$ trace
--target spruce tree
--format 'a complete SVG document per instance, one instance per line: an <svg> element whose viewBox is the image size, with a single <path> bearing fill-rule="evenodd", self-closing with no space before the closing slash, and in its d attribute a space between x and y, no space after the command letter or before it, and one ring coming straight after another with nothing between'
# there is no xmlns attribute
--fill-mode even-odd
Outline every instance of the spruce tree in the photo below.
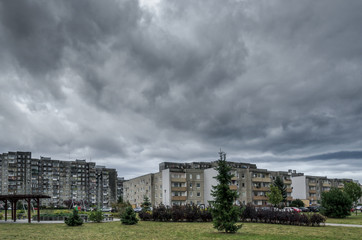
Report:
<svg viewBox="0 0 362 240"><path fill-rule="evenodd" d="M150 202L148 197L146 196L144 196L144 200L142 204L141 203L142 211L150 211L151 209L151 202Z"/></svg>
<svg viewBox="0 0 362 240"><path fill-rule="evenodd" d="M122 224L129 225L133 225L137 223L138 221L137 216L136 218L136 214L133 209L133 208L129 206L129 207L126 208L124 213L121 216L121 220Z"/></svg>
<svg viewBox="0 0 362 240"><path fill-rule="evenodd" d="M279 177L281 176L277 176L274 182L274 185L278 187L281 192L283 198L283 202L286 202L287 194L286 189L286 185L285 187L283 180Z"/></svg>
<svg viewBox="0 0 362 240"><path fill-rule="evenodd" d="M217 163L218 163L215 169L219 174L215 177L217 180L219 185L213 186L212 195L214 197L214 201L212 203L213 208L212 209L213 223L214 227L219 231L224 231L227 233L235 233L243 225L236 225L237 220L238 221L240 213L240 208L233 205L234 202L237 197L237 192L230 189L229 185L233 176L230 172L231 168L227 165L226 158L226 154L220 151L220 158Z"/></svg>

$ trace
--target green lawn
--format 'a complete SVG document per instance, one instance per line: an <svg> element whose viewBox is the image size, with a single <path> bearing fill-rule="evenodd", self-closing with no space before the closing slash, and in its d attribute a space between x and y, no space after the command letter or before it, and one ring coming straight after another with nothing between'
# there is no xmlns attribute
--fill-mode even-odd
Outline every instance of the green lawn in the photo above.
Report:
<svg viewBox="0 0 362 240"><path fill-rule="evenodd" d="M362 213L360 212L358 212L357 217L355 213L352 213L351 216L349 216L343 219L329 218L328 218L326 222L328 223L332 223L349 224L353 224L362 225Z"/></svg>
<svg viewBox="0 0 362 240"><path fill-rule="evenodd" d="M64 224L0 224L0 236L1 240L14 239L105 239L109 240L116 239L145 239L149 240L154 239L279 239L277 240L287 239L361 239L362 228L333 227L328 226L324 227L312 227L266 224L244 223L242 229L236 234L231 234L219 233L212 228L212 223L180 223L140 222L136 225L130 226L123 225L119 222L111 222L109 223L88 223L78 227L69 227Z"/></svg>

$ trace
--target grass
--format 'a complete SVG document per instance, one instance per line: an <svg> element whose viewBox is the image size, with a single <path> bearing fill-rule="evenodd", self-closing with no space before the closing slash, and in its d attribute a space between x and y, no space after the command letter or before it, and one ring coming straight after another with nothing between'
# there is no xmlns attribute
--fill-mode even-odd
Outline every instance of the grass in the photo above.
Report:
<svg viewBox="0 0 362 240"><path fill-rule="evenodd" d="M358 212L357 217L355 213L352 213L351 216L349 216L345 218L341 219L333 218L327 218L327 223L331 223L348 224L353 224L362 225L362 213L360 212Z"/></svg>
<svg viewBox="0 0 362 240"><path fill-rule="evenodd" d="M325 227L312 227L266 224L244 223L242 227L237 234L231 234L219 233L212 227L212 223L177 223L145 222L141 221L136 225L129 226L123 225L119 222L101 223L87 223L79 227L69 227L64 224L0 224L0 235L2 240L13 239L105 239L109 240L118 239L182 239L276 239L280 240L287 239L294 239L298 240L307 239L361 239L362 229L358 228L336 227L327 226Z"/></svg>

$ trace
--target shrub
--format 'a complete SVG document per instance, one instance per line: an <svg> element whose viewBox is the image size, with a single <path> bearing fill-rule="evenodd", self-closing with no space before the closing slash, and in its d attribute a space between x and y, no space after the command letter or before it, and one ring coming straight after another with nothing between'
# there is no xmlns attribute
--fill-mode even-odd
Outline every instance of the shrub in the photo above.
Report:
<svg viewBox="0 0 362 240"><path fill-rule="evenodd" d="M0 220L2 220L4 216L2 215L4 214L0 213Z"/></svg>
<svg viewBox="0 0 362 240"><path fill-rule="evenodd" d="M317 213L313 214L310 217L310 222L312 225L313 226L320 226L320 223L325 223L326 219L325 217L320 214L315 214Z"/></svg>
<svg viewBox="0 0 362 240"><path fill-rule="evenodd" d="M89 220L95 222L99 223L103 221L104 217L104 215L102 211L98 210L96 211L92 211L89 215Z"/></svg>
<svg viewBox="0 0 362 240"><path fill-rule="evenodd" d="M79 215L77 210L74 209L73 212L73 214L65 219L65 223L69 226L79 226L83 224L83 219L81 219Z"/></svg>
<svg viewBox="0 0 362 240"><path fill-rule="evenodd" d="M322 212L325 216L335 218L345 218L345 217L350 215L350 210L352 207L352 201L348 195L348 194L336 188L332 188L329 192L323 192L322 195Z"/></svg>
<svg viewBox="0 0 362 240"><path fill-rule="evenodd" d="M132 207L128 207L124 210L126 211L122 214L121 219L122 224L129 225L133 225L137 223L138 221L138 220L134 211Z"/></svg>
<svg viewBox="0 0 362 240"><path fill-rule="evenodd" d="M241 215L241 220L244 221L258 222L263 223L280 224L299 225L310 226L310 225L314 226L318 226L326 221L325 217L319 214L315 214L309 215L301 213L293 212L288 212L280 211L273 209L262 209L256 210L252 205L247 205Z"/></svg>
<svg viewBox="0 0 362 240"><path fill-rule="evenodd" d="M298 199L294 200L293 200L290 205L290 207L298 207L296 208L304 207L304 202L302 200Z"/></svg>
<svg viewBox="0 0 362 240"><path fill-rule="evenodd" d="M199 207L198 207L194 205L185 205L187 206L183 206L184 210L185 216L186 221L191 222L198 221L196 220L200 219L200 211Z"/></svg>
<svg viewBox="0 0 362 240"><path fill-rule="evenodd" d="M212 215L210 209L200 209L200 217L203 222L207 222L212 221Z"/></svg>
<svg viewBox="0 0 362 240"><path fill-rule="evenodd" d="M171 212L172 221L176 222L179 221L183 221L185 217L184 214L184 208L181 206L173 206Z"/></svg>
<svg viewBox="0 0 362 240"><path fill-rule="evenodd" d="M153 210L153 220L156 221L170 221L172 217L171 211L170 209L165 207L165 206L161 204L158 207Z"/></svg>
<svg viewBox="0 0 362 240"><path fill-rule="evenodd" d="M139 216L142 221L149 221L153 219L152 215L152 211L148 210L150 211L147 211L143 209L140 213L139 211Z"/></svg>

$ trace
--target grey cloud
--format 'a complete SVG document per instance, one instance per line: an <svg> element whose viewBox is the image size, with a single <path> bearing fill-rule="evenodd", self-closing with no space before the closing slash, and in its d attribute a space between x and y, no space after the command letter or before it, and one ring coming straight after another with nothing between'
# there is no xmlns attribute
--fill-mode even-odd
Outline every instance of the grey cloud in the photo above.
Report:
<svg viewBox="0 0 362 240"><path fill-rule="evenodd" d="M146 163L149 167L162 161L215 160L217 151L221 146L234 161L242 158L243 154L250 156L268 154L272 157L263 162L274 162L331 152L360 150L362 127L361 37L360 24L362 7L360 1L233 1L161 1L157 13L141 8L138 1L125 0L89 1L25 1L0 1L0 41L3 51L1 56L0 131L8 137L0 140L3 150L31 150L49 155L89 152L94 158L117 167L122 175L122 163ZM244 157L253 161L258 159Z"/></svg>

